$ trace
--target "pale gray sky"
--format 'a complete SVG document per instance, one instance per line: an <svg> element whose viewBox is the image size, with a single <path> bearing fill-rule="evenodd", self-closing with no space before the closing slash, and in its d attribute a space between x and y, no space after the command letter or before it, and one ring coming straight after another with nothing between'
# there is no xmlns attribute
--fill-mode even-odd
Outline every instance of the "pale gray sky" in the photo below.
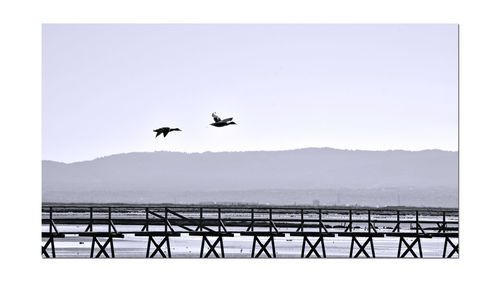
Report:
<svg viewBox="0 0 500 281"><path fill-rule="evenodd" d="M72 162L123 152L164 150L190 152L217 151L276 150L309 147L324 147L377 150L400 149L412 150L431 149L458 150L458 25L228 25L73 25L43 25L42 150L42 159ZM210 127L212 111L218 112L221 117L233 117L238 125L221 128ZM152 130L162 126L180 127L183 131L156 138Z"/></svg>

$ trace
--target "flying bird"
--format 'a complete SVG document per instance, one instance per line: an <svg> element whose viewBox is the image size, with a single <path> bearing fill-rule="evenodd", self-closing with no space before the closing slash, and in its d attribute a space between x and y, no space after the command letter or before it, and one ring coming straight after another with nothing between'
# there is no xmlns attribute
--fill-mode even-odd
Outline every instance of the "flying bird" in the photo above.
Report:
<svg viewBox="0 0 500 281"><path fill-rule="evenodd" d="M162 127L152 131L157 133L156 136L157 138L162 133L165 138L169 132L174 131L182 131L181 129L177 128Z"/></svg>
<svg viewBox="0 0 500 281"><path fill-rule="evenodd" d="M217 127L222 127L230 125L236 125L236 123L231 121L233 118L232 117L228 118L222 120L219 116L216 115L216 112L212 113L212 115L215 122L210 124L211 125Z"/></svg>

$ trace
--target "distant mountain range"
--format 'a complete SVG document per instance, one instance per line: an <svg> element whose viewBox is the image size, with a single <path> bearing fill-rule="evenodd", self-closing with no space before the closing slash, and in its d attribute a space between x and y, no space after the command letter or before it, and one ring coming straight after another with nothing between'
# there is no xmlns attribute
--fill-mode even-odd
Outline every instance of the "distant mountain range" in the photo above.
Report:
<svg viewBox="0 0 500 281"><path fill-rule="evenodd" d="M381 151L341 150L328 148L307 148L298 150L276 151L182 153L178 152L139 152L113 155L92 160L67 164L53 161L42 161L42 193L44 202L141 203L182 203L233 202L271 204L312 204L315 199L321 204L356 205L396 205L450 207L458 207L458 152L436 150L412 151L393 150Z"/></svg>

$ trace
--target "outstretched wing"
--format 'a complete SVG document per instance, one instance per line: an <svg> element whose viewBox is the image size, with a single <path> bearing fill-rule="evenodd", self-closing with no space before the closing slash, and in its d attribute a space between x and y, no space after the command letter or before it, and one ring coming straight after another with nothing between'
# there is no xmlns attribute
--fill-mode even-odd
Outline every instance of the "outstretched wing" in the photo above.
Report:
<svg viewBox="0 0 500 281"><path fill-rule="evenodd" d="M158 137L162 132L162 129L160 128L158 129L153 130L153 132L156 132L156 136L154 137Z"/></svg>
<svg viewBox="0 0 500 281"><path fill-rule="evenodd" d="M215 114L215 113L216 112L212 113L212 116L215 122L220 122L221 120L222 119Z"/></svg>
<svg viewBox="0 0 500 281"><path fill-rule="evenodd" d="M232 118L227 118L221 121L222 122L226 123L232 121L233 118L231 117Z"/></svg>
<svg viewBox="0 0 500 281"><path fill-rule="evenodd" d="M164 130L163 131L163 136L166 137L169 132L169 131L170 130L166 129Z"/></svg>

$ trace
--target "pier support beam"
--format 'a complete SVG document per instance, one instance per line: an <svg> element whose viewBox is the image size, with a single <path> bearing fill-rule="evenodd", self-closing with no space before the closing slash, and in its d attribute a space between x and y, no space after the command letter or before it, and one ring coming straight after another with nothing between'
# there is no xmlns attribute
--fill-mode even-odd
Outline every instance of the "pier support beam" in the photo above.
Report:
<svg viewBox="0 0 500 281"><path fill-rule="evenodd" d="M79 236L84 237L92 237L92 242L91 247L90 258L99 258L102 254L107 258L114 258L115 256L113 241L113 238L123 238L124 236L123 234L111 232L85 232L83 233L79 233ZM96 244L98 248L97 254L94 255L96 246ZM105 239L103 244L99 239L100 238ZM108 245L110 253L107 251Z"/></svg>
<svg viewBox="0 0 500 281"><path fill-rule="evenodd" d="M399 258L403 258L409 253L411 253L414 258L423 258L423 256L421 244L421 240L419 236L415 237L413 241L410 243L408 243L404 236L400 236L398 249L398 253L397 257ZM414 246L418 246L419 255L417 257L417 255L413 249ZM403 243L405 246L405 251L401 254Z"/></svg>
<svg viewBox="0 0 500 281"><path fill-rule="evenodd" d="M273 235L269 236L265 242L266 243L262 243L262 242L257 235L254 235L253 239L252 248L252 253L251 257L254 258L258 258L263 253L265 253L268 258L276 258L276 252L275 247L274 236ZM271 246L272 256L271 254L268 250L267 248L270 244ZM259 245L259 249L256 255L255 252L257 248L256 249L256 244L257 244Z"/></svg>
<svg viewBox="0 0 500 281"><path fill-rule="evenodd" d="M44 246L42 246L42 254L47 258L54 258L56 257L55 250L54 241L54 237L50 236L52 237L49 237ZM52 255L51 257L47 251L47 249L50 245Z"/></svg>
<svg viewBox="0 0 500 281"><path fill-rule="evenodd" d="M257 258L264 254L269 258L276 258L276 254L275 237L285 237L284 233L263 231L249 231L239 234L242 236L253 236L252 251L251 258Z"/></svg>
<svg viewBox="0 0 500 281"><path fill-rule="evenodd" d="M314 244L310 241L308 236L304 236L303 239L302 249L301 254L301 258L308 258L310 257L313 252L317 258L326 258L326 253L323 236L319 236ZM315 249L321 244L322 254L321 256L320 253ZM306 242L309 246L309 249L308 253L304 256L305 251L306 247Z"/></svg>
<svg viewBox="0 0 500 281"><path fill-rule="evenodd" d="M143 231L133 234L136 236L148 237L148 240L146 254L146 258L152 258L156 256L156 254L160 254L164 258L171 258L170 237L179 237L181 233L171 232L141 232ZM155 236L161 239L159 243L155 240ZM166 253L162 248L166 244ZM152 245L155 249L151 252Z"/></svg>
<svg viewBox="0 0 500 281"><path fill-rule="evenodd" d="M113 241L113 237L112 236L106 237L105 243L101 244L101 243L96 236L93 236L92 240L90 258L99 258L103 253L106 258L111 258L106 250L106 249L108 245L110 246L111 256L113 258L115 257ZM99 247L99 250L95 256L94 255L95 244Z"/></svg>
<svg viewBox="0 0 500 281"><path fill-rule="evenodd" d="M361 253L363 253L365 257L370 258L370 257L375 258L375 252L373 244L373 237L371 236L367 237L363 244L362 245L356 236L352 236L350 250L350 258L357 258L359 257ZM356 244L358 248L358 250L354 256L353 257L353 252ZM367 246L369 246L371 250L371 255L365 250Z"/></svg>
<svg viewBox="0 0 500 281"><path fill-rule="evenodd" d="M333 237L337 236L333 233L325 232L308 232L300 231L298 232L294 232L290 233L290 236L301 236L303 240L302 243L301 258L310 258L313 253L315 257L320 258L326 258L326 251L324 239L326 237ZM318 248L321 247L321 250ZM308 250L306 254L307 248Z"/></svg>
<svg viewBox="0 0 500 281"><path fill-rule="evenodd" d="M453 242L450 238L446 236L445 239L443 254L443 258L452 258L456 252L457 256L458 256L459 252L459 245L457 241L457 244L455 244ZM447 247L448 243L451 247L451 251L447 254Z"/></svg>
<svg viewBox="0 0 500 281"><path fill-rule="evenodd" d="M168 258L171 258L171 252L170 245L169 236L164 236L160 243L157 243L154 238L154 236L149 236L148 239L148 243L147 247L146 258L153 258L158 252L164 258L166 258L165 252L162 250L162 246L166 243ZM152 244L156 247L155 248L151 254L150 256L150 253L151 244Z"/></svg>
<svg viewBox="0 0 500 281"><path fill-rule="evenodd" d="M216 240L212 243L205 234L202 237L202 241L200 253L200 258L208 258L212 252L216 258L225 257L224 251L223 240L222 236L217 236ZM220 243L220 256L216 248ZM206 253L204 252L205 248L205 243L208 247L208 251Z"/></svg>
<svg viewBox="0 0 500 281"><path fill-rule="evenodd" d="M212 254L217 258L225 257L223 241L223 237L234 237L234 234L227 232L208 231L206 232L190 232L189 235L192 236L202 236L202 241L200 251L200 258L208 258ZM212 243L208 237L215 237L215 241ZM208 248L208 252L205 252L205 243ZM217 246L219 246L219 251L217 251Z"/></svg>
<svg viewBox="0 0 500 281"><path fill-rule="evenodd" d="M423 254L422 250L421 241L422 238L432 238L433 235L422 233L405 233L401 232L397 233L394 232L390 233L386 233L385 236L399 237L399 242L398 249L397 258L402 258L406 257L410 253L415 258L423 258ZM415 251L414 248L418 248L418 255ZM413 238L414 240L410 242L409 239Z"/></svg>
<svg viewBox="0 0 500 281"><path fill-rule="evenodd" d="M370 233L345 232L344 232L336 234L339 236L346 236L351 237L351 242L349 258L358 258L362 254L368 258L375 258L375 252L373 240L374 237L384 237L385 234L372 232ZM354 248L358 248L357 252L354 254ZM361 238L366 238L366 240L361 240Z"/></svg>
<svg viewBox="0 0 500 281"><path fill-rule="evenodd" d="M55 238L64 238L65 236L64 234L52 232L43 232L42 234L42 238L49 238L41 248L41 252L44 257L47 258L56 258L55 245ZM48 251L49 249L50 247L50 252Z"/></svg>

